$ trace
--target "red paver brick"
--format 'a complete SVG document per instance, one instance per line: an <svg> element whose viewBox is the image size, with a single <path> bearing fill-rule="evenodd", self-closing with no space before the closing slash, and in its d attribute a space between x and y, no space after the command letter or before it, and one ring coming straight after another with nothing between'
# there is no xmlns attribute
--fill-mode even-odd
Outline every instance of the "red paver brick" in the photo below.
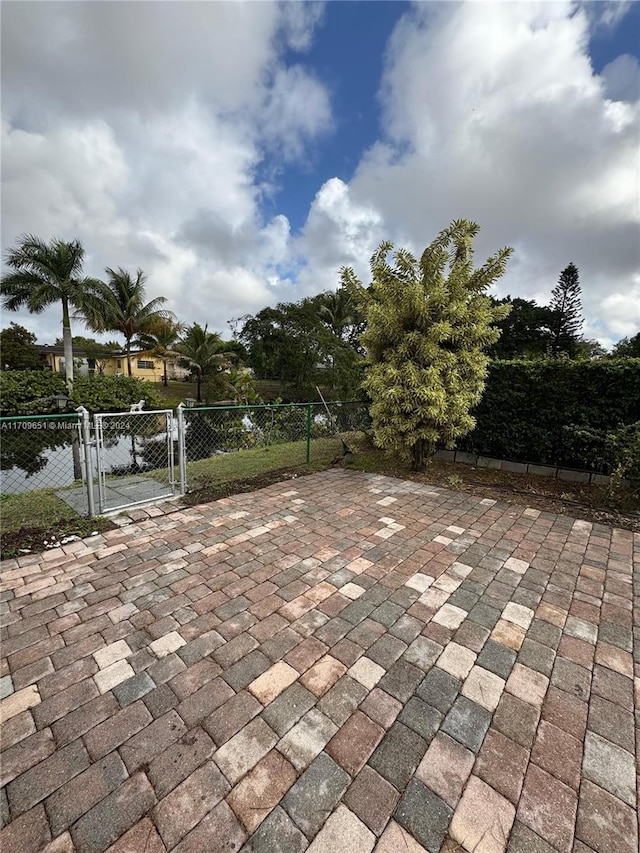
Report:
<svg viewBox="0 0 640 853"><path fill-rule="evenodd" d="M13 820L10 824L0 831L0 848L3 853L40 853L51 838L51 834L43 806L41 804Z"/></svg>
<svg viewBox="0 0 640 853"><path fill-rule="evenodd" d="M92 760L97 760L122 744L152 722L152 716L144 704L139 701L128 706L86 733L83 739Z"/></svg>
<svg viewBox="0 0 640 853"><path fill-rule="evenodd" d="M474 772L498 792L509 799L512 803L517 804L520 796L529 759L529 751L494 729L490 729L487 734L480 750Z"/></svg>
<svg viewBox="0 0 640 853"><path fill-rule="evenodd" d="M327 652L328 648L325 644L312 637L304 640L294 649L284 656L284 662L296 669L299 673L303 673L308 669Z"/></svg>
<svg viewBox="0 0 640 853"><path fill-rule="evenodd" d="M3 751L0 766L0 787L3 787L17 777L45 759L54 752L56 747L51 730L46 728L22 740L17 744Z"/></svg>
<svg viewBox="0 0 640 853"><path fill-rule="evenodd" d="M108 849L105 853L166 853L166 848L159 836L155 827L149 818L145 818L140 821L123 835L112 845Z"/></svg>
<svg viewBox="0 0 640 853"><path fill-rule="evenodd" d="M284 795L295 782L297 775L295 768L276 750L272 750L236 785L227 797L227 801L249 833L254 832L257 827L278 804Z"/></svg>
<svg viewBox="0 0 640 853"><path fill-rule="evenodd" d="M220 771L213 762L210 761L197 770L159 802L153 813L153 818L164 843L170 848L175 845L196 826L199 822L222 798L229 791L229 785Z"/></svg>
<svg viewBox="0 0 640 853"><path fill-rule="evenodd" d="M168 683L171 688L181 700L194 693L203 686L211 681L222 672L222 668L212 660L205 658L177 674Z"/></svg>
<svg viewBox="0 0 640 853"><path fill-rule="evenodd" d="M588 705L578 697L550 685L542 710L542 718L578 739L582 739L586 730Z"/></svg>
<svg viewBox="0 0 640 853"><path fill-rule="evenodd" d="M220 839L224 839L230 851L240 850L247 836L244 830L233 812L226 802L222 801L210 812L200 822L174 849L172 853L201 853L219 848Z"/></svg>
<svg viewBox="0 0 640 853"><path fill-rule="evenodd" d="M9 784L7 791L12 815L17 816L24 813L60 787L66 782L79 774L89 766L89 757L86 750L80 741L76 741L62 749L58 750L43 761L31 768Z"/></svg>
<svg viewBox="0 0 640 853"><path fill-rule="evenodd" d="M35 707L32 712L38 728L50 726L53 722L98 696L99 691L91 677L75 684L45 700Z"/></svg>
<svg viewBox="0 0 640 853"><path fill-rule="evenodd" d="M342 767L354 777L364 765L373 751L384 735L384 729L372 721L363 713L356 711L339 730L326 746L325 751Z"/></svg>
<svg viewBox="0 0 640 853"><path fill-rule="evenodd" d="M534 764L530 764L527 773L521 798L518 805L517 818L544 839L561 853L571 853L572 848L577 807L577 795L573 790Z"/></svg>
<svg viewBox="0 0 640 853"><path fill-rule="evenodd" d="M148 780L144 774L138 773L125 782L99 803L72 826L71 833L77 853L101 853L141 820L155 803L155 796Z"/></svg>
<svg viewBox="0 0 640 853"><path fill-rule="evenodd" d="M598 853L636 853L638 846L638 836L637 821L634 810L603 789L585 780L581 787L576 829L576 837Z"/></svg>
<svg viewBox="0 0 640 853"><path fill-rule="evenodd" d="M146 726L138 733L121 745L119 749L121 755L130 774L141 768L183 736L187 730L182 720L173 709L166 714Z"/></svg>
<svg viewBox="0 0 640 853"><path fill-rule="evenodd" d="M46 800L45 806L54 837L60 834L107 796L126 780L128 774L124 765L117 753L112 753L58 789Z"/></svg>
<svg viewBox="0 0 640 853"><path fill-rule="evenodd" d="M583 753L582 742L545 720L542 720L539 725L531 756L533 762L572 788L577 791L580 784L580 773Z"/></svg>
<svg viewBox="0 0 640 853"><path fill-rule="evenodd" d="M400 796L394 787L371 768L366 765L356 778L343 799L347 805L376 835L380 835L389 820L398 801Z"/></svg>

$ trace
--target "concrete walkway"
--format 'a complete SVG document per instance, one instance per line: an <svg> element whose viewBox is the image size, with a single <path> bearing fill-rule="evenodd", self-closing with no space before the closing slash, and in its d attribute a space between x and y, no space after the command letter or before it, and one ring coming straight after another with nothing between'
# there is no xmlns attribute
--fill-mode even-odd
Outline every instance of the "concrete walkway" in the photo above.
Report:
<svg viewBox="0 0 640 853"><path fill-rule="evenodd" d="M640 569L640 537L625 531L399 480L336 469L168 515L152 509L136 523L53 551L2 563L2 775L0 847L4 853L142 853L238 853L414 853L463 850L479 853L637 853L637 726L640 666L633 658L633 568Z"/></svg>

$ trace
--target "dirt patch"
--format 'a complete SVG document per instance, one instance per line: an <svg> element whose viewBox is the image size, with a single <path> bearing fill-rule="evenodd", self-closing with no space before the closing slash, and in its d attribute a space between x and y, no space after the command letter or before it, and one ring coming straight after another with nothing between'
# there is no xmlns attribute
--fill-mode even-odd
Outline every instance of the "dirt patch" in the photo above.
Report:
<svg viewBox="0 0 640 853"><path fill-rule="evenodd" d="M7 559L23 556L32 553L40 553L51 548L60 546L69 537L80 539L91 536L93 532L101 533L116 528L115 524L107 518L79 518L61 521L52 524L46 528L38 527L24 527L18 530L3 533L1 541L0 558Z"/></svg>
<svg viewBox="0 0 640 853"><path fill-rule="evenodd" d="M640 497L637 492L627 490L618 495L614 503L607 486L569 482L530 474L521 474L486 468L478 468L460 463L431 460L424 472L414 473L391 461L380 451L363 445L357 450L352 467L416 481L499 501L507 501L556 514L563 514L579 519L618 527L640 532Z"/></svg>
<svg viewBox="0 0 640 853"><path fill-rule="evenodd" d="M257 490L276 483L315 473L317 469L312 470L302 467L294 467L269 472L245 479L222 484L211 484L205 483L200 485L181 498L181 503L192 506L210 502L236 494Z"/></svg>

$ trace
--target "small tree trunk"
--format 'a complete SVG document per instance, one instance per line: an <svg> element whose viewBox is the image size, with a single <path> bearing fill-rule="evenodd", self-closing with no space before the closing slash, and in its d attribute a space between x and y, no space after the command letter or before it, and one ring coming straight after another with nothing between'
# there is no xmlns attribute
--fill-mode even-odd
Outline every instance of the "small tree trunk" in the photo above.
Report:
<svg viewBox="0 0 640 853"><path fill-rule="evenodd" d="M126 341L126 354L127 360L128 376L131 377L132 375L132 371L130 351L130 341Z"/></svg>
<svg viewBox="0 0 640 853"><path fill-rule="evenodd" d="M424 439L419 439L413 446L411 452L412 461L411 468L412 471L420 471L424 470L426 463L426 443Z"/></svg>
<svg viewBox="0 0 640 853"><path fill-rule="evenodd" d="M165 358L163 361L163 368L164 366L163 375L163 384L166 388L168 385L167 364L167 360Z"/></svg>
<svg viewBox="0 0 640 853"><path fill-rule="evenodd" d="M197 375L197 402L202 402L201 389L202 376L199 372Z"/></svg>
<svg viewBox="0 0 640 853"><path fill-rule="evenodd" d="M68 301L63 300L63 339L65 367L65 376L68 394L71 395L73 391L74 370L73 359L73 353L72 336L70 322Z"/></svg>

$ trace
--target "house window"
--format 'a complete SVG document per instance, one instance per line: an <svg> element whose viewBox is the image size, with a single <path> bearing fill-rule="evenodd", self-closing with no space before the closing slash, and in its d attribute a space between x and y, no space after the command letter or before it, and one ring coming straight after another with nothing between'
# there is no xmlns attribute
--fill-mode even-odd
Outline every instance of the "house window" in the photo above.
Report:
<svg viewBox="0 0 640 853"><path fill-rule="evenodd" d="M122 361L121 359L117 359L117 369L121 369L122 365Z"/></svg>
<svg viewBox="0 0 640 853"><path fill-rule="evenodd" d="M138 369L142 369L153 370L154 368L154 362L151 360L138 360L137 365Z"/></svg>

